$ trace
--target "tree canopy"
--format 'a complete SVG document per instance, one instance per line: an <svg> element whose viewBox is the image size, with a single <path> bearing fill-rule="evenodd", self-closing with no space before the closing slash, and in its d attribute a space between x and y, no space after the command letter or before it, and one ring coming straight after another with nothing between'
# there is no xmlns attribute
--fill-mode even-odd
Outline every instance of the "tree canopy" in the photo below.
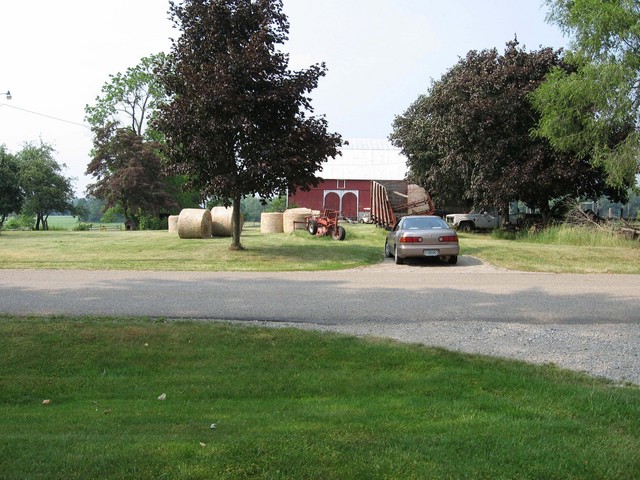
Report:
<svg viewBox="0 0 640 480"><path fill-rule="evenodd" d="M94 148L93 157L87 168L87 173L95 178L96 182L86 187L89 194L104 201L107 208L117 208L121 209L127 221L131 222L134 229L138 228L141 216L146 213L156 216L163 210L177 209L177 203L168 192L163 173L162 162L158 154L160 146L157 142L147 141L130 129L118 127L112 123L103 128L95 128Z"/></svg>
<svg viewBox="0 0 640 480"><path fill-rule="evenodd" d="M74 211L73 204L74 193L72 185L72 179L64 176L61 170L66 166L58 164L54 157L54 150L52 146L40 141L39 144L27 143L16 156L19 163L20 173L20 185L23 190L25 198L22 209L23 213L32 214L36 217L35 229L48 229L47 221L50 214L56 212L62 213Z"/></svg>
<svg viewBox="0 0 640 480"><path fill-rule="evenodd" d="M311 65L307 70L291 71L288 67L288 56L276 48L287 40L289 25L280 0L187 0L180 3L170 2L170 13L176 26L183 33L174 42L168 60L159 71L161 82L171 100L160 109L155 126L165 136L168 161L174 172L185 175L189 186L201 192L204 197L215 197L234 207L234 227L232 248L240 248L240 201L243 196L254 195L265 198L299 188L306 189L319 182L316 173L327 158L336 156L342 141L340 135L328 133L326 118L307 115L313 112L308 93L314 89L327 70L324 64Z"/></svg>
<svg viewBox="0 0 640 480"><path fill-rule="evenodd" d="M544 0L549 8L548 20L562 28L565 33L573 37L566 60L574 69L554 69L533 96L533 102L542 115L536 132L550 141L553 146L565 151L573 151L606 169L608 184L621 188L633 186L640 167L640 3L636 0Z"/></svg>
<svg viewBox="0 0 640 480"><path fill-rule="evenodd" d="M158 65L163 63L166 58L165 54L159 53L142 58L137 66L128 68L125 73L110 74L110 80L104 84L101 90L102 95L97 97L94 105L85 106L86 119L93 128L104 128L114 123L119 127L131 129L134 133L140 136L154 136L151 132L147 132L148 122L156 110L158 103L164 101L165 93L154 72Z"/></svg>
<svg viewBox="0 0 640 480"><path fill-rule="evenodd" d="M127 222L134 228L138 228L142 215L157 216L161 211L176 210L181 206L190 207L197 205L198 199L192 192L183 192L184 178L164 175L165 171L158 142L161 138L156 131L149 128L149 120L153 118L159 103L165 99L164 90L155 73L156 67L166 61L166 54L157 54L143 58L138 65L127 69L125 73L110 74L110 80L102 86L102 96L96 97L96 103L85 107L87 121L91 124L94 137L94 146L86 173L96 178L96 182L88 186L88 193L104 201L105 208L112 208L123 213Z"/></svg>
<svg viewBox="0 0 640 480"><path fill-rule="evenodd" d="M586 161L573 154L557 152L546 140L529 135L539 119L529 100L529 96L552 68L566 69L558 51L548 48L527 52L512 40L501 55L496 49L470 52L438 80L433 82L427 94L422 96L402 115L395 119L391 140L408 157L409 177L429 190L438 204L463 201L469 205L496 205L505 210L510 202L519 200L548 214L551 207L550 200L567 195L597 195L604 186L600 180L601 174Z"/></svg>
<svg viewBox="0 0 640 480"><path fill-rule="evenodd" d="M0 145L0 229L9 214L21 211L24 198L24 194L20 186L20 177L19 164L15 157L9 153L4 145Z"/></svg>

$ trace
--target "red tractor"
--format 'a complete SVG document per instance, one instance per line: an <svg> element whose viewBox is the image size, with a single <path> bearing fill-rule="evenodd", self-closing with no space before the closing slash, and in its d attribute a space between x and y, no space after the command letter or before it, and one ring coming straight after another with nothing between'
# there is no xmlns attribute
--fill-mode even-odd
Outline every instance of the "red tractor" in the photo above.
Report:
<svg viewBox="0 0 640 480"><path fill-rule="evenodd" d="M345 229L341 226L338 225L338 220L339 212L335 210L325 209L321 215L313 215L306 218L307 224L307 229L310 234L319 236L330 235L335 240L341 241L345 239L346 233Z"/></svg>

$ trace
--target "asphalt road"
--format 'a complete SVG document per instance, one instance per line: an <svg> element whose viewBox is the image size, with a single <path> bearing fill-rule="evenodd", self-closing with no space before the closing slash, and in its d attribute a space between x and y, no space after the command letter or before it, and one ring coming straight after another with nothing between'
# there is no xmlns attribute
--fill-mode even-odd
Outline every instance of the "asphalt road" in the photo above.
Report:
<svg viewBox="0 0 640 480"><path fill-rule="evenodd" d="M640 324L640 275L593 275L545 274L504 271L489 267L470 257L462 257L458 266L419 263L397 266L388 260L379 266L344 271L267 273L87 271L55 270L0 270L0 313L26 315L93 315L287 322L338 325L444 322L511 322L535 324Z"/></svg>

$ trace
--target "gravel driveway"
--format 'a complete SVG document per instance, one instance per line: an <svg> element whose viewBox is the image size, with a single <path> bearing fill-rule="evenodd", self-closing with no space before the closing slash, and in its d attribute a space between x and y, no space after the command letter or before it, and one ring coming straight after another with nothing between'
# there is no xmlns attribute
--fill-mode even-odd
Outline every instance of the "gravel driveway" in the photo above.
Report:
<svg viewBox="0 0 640 480"><path fill-rule="evenodd" d="M251 322L274 327L292 327L363 336L372 336L390 338L398 341L445 348L449 350L521 360L538 364L554 364L560 367L618 381L640 384L640 302L638 302L638 321L629 323L607 322L592 324L536 324L520 322L511 323L488 321L462 321L410 322L387 324L378 322L338 325L320 325L312 323ZM444 272L468 275L509 271L495 267L473 257L461 255L458 268L453 269L448 266L428 265L430 273ZM382 273L395 271L399 268L390 259L381 264L365 270Z"/></svg>
<svg viewBox="0 0 640 480"><path fill-rule="evenodd" d="M539 363L553 363L562 367L612 379L640 384L640 275L582 275L514 272L496 268L470 256L461 256L457 266L410 262L396 266L391 259L375 266L337 272L151 272L129 271L0 270L0 313L18 315L54 315L135 316L187 319L237 321L274 326L289 326L359 335L371 335L465 352L510 358Z"/></svg>

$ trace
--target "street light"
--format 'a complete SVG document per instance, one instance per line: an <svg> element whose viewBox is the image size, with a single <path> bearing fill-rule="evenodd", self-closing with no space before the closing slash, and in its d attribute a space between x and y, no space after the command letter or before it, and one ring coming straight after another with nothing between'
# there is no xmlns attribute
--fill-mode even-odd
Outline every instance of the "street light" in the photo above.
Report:
<svg viewBox="0 0 640 480"><path fill-rule="evenodd" d="M10 91L8 91L6 92L1 95L5 95L7 100L11 100L12 98Z"/></svg>

